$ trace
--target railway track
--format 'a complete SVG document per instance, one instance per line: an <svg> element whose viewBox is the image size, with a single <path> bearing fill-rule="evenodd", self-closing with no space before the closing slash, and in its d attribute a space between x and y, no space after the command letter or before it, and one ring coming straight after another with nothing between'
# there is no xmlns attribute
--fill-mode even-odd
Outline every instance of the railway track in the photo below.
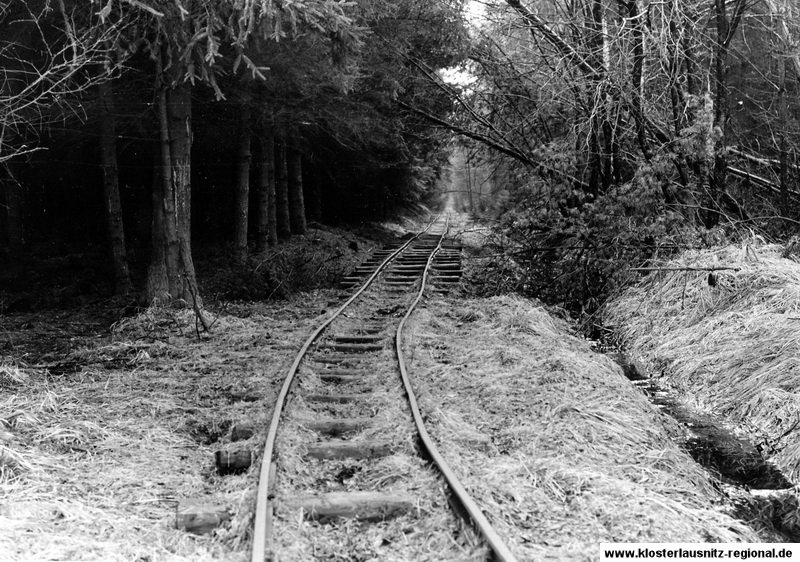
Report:
<svg viewBox="0 0 800 562"><path fill-rule="evenodd" d="M355 292L311 334L291 364L276 402L262 458L251 561L280 560L516 560L437 451L425 429L404 362L403 326L427 290L448 291L460 278L460 248L447 237L450 218L447 213L437 218L428 228L399 246L378 251L343 281L343 287Z"/></svg>

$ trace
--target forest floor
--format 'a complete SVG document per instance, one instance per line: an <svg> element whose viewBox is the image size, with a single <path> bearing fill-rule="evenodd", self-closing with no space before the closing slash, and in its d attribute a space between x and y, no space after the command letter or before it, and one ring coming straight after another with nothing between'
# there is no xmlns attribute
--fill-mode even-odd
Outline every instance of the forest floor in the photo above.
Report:
<svg viewBox="0 0 800 562"><path fill-rule="evenodd" d="M219 296L207 307L214 324L210 333L198 333L190 311L145 309L122 317L119 302L5 312L0 318L0 559L13 560L237 561L247 559L259 462L242 475L219 476L214 469L215 452L248 448L258 454L281 380L303 339L339 300L340 292L327 288L300 290L287 283L258 292L252 285L266 271L254 260L241 275L216 280L205 291ZM411 323L406 349L412 357L411 372L430 430L445 455L520 560L597 560L601 542L676 542L757 541L765 537L734 517L719 484L672 439L681 429L633 387L616 364L579 335L562 315L535 302L509 296L478 298L457 292L427 299ZM302 263L308 284L327 285L383 241L317 230L271 258L294 270ZM229 521L210 535L195 535L176 529L176 511L192 504L212 505L229 514ZM480 230L465 234L466 286L483 261ZM364 551L342 554L341 561L378 559ZM233 443L232 436L253 425L256 433ZM213 260L197 268L213 278Z"/></svg>

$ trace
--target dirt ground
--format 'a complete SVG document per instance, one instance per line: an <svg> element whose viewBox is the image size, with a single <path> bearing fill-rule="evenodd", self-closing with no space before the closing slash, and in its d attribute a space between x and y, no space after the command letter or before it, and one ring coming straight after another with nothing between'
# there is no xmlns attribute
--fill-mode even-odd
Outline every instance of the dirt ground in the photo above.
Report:
<svg viewBox="0 0 800 562"><path fill-rule="evenodd" d="M52 344L59 352L49 352L45 366L28 366L7 354L0 369L0 396L2 491L0 502L0 549L4 560L244 560L256 473L221 477L214 471L214 452L230 448L258 450L262 435L231 444L231 428L244 421L259 424L268 417L280 375L316 319L325 312L330 295L323 291L303 294L299 300L275 304L232 307L217 317L212 333L197 339L191 314L186 311L149 311L116 324L109 332L72 337ZM175 529L175 510L192 503L213 504L231 512L231 525L212 536L194 536ZM33 320L28 315L3 319L6 337L17 337Z"/></svg>
<svg viewBox="0 0 800 562"><path fill-rule="evenodd" d="M247 560L260 450L277 390L293 356L314 325L339 302L336 290L317 290L289 295L289 300L230 304L213 312L213 332L198 337L190 311L149 309L124 318L91 307L0 315L0 559L18 561L58 560L225 561ZM728 515L715 482L669 439L674 428L624 378L619 368L574 334L569 324L535 303L509 297L470 299L454 296L430 299L413 319L408 345L412 375L431 433L440 441L442 451L521 560L595 559L599 541L753 541L756 533ZM210 535L194 535L175 528L176 511L193 504L213 505L230 516L228 522ZM214 469L214 452L244 449L257 454L253 467L241 475L219 476ZM233 434L245 421L256 425L255 434L233 443Z"/></svg>

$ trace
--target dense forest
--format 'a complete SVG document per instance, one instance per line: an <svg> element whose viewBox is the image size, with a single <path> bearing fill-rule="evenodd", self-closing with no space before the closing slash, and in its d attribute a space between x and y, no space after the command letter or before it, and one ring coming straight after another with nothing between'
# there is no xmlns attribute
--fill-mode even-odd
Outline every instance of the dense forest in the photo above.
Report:
<svg viewBox="0 0 800 562"><path fill-rule="evenodd" d="M224 242L234 264L307 230L307 225L381 219L415 205L458 176L473 212L499 220L498 256L487 276L486 290L512 289L563 305L575 313L593 313L604 298L631 275L629 267L676 250L713 243L745 231L775 238L791 237L799 219L800 11L792 0L558 0L543 1L379 0L21 0L0 2L0 57L4 76L0 88L0 184L2 188L0 259L10 273L36 257L103 251L116 292L142 294L142 301L202 303L192 249Z"/></svg>
<svg viewBox="0 0 800 562"><path fill-rule="evenodd" d="M471 44L467 64L476 78L467 90L451 93L461 106L454 128L470 139L468 158L482 163L494 178L493 185L504 190L502 218L505 255L498 265L508 286L567 306L573 313L593 313L609 293L636 275L629 268L678 250L712 244L747 233L772 238L789 237L796 229L798 214L798 77L800 73L800 13L794 2L766 0L671 0L667 2L589 0L578 2L506 2L487 5L485 18Z"/></svg>

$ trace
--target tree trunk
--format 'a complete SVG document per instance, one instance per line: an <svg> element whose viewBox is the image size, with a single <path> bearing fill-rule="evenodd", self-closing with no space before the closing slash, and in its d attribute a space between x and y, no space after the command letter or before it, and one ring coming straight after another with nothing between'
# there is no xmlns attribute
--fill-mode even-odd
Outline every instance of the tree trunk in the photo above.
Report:
<svg viewBox="0 0 800 562"><path fill-rule="evenodd" d="M725 188L727 172L727 160L724 153L725 140L724 131L727 118L726 104L727 98L727 74L726 70L727 50L725 39L728 33L728 25L726 9L726 0L714 0L715 6L716 32L716 42L713 53L714 91L713 128L707 134L714 135L717 131L721 138L714 138L713 168L709 178L709 196L706 204L705 223L707 227L715 226L719 221L720 194Z"/></svg>
<svg viewBox="0 0 800 562"><path fill-rule="evenodd" d="M287 152L285 143L282 141L276 143L275 152L276 176L276 222L277 234L279 238L289 238L291 234L291 224L289 204L289 194L287 162Z"/></svg>
<svg viewBox="0 0 800 562"><path fill-rule="evenodd" d="M271 247L277 245L276 210L275 163L275 151L274 134L271 126L267 125L261 132L259 140L259 156L258 213L257 238L257 248L259 252L264 251L269 246Z"/></svg>
<svg viewBox="0 0 800 562"><path fill-rule="evenodd" d="M467 156L464 160L464 170L467 188L468 197L469 203L469 210L472 215L474 212L474 205L472 189L472 177L470 167L469 157Z"/></svg>
<svg viewBox="0 0 800 562"><path fill-rule="evenodd" d="M115 121L113 91L110 82L102 81L98 86L101 109L100 135L101 155L101 163L103 174L103 181L107 218L107 225L115 283L115 291L120 294L129 293L132 289L127 259L121 200L119 186L119 179L116 149L116 126Z"/></svg>
<svg viewBox="0 0 800 562"><path fill-rule="evenodd" d="M321 222L323 217L322 207L321 178L319 173L313 173L310 178L306 175L305 181L307 198L307 216L311 221Z"/></svg>
<svg viewBox="0 0 800 562"><path fill-rule="evenodd" d="M181 278L182 299L196 307L202 306L199 294L191 251L191 150L192 136L191 113L191 88L186 82L173 88L170 97L170 140L175 203L175 213L177 228L179 270Z"/></svg>
<svg viewBox="0 0 800 562"><path fill-rule="evenodd" d="M166 243L164 233L165 218L164 213L164 175L169 173L169 169L164 161L163 138L155 149L156 153L154 160L154 171L152 179L151 203L152 211L151 234L151 254L144 297L147 304L169 302L169 289L167 281L166 264ZM162 123L159 116L159 129L161 134Z"/></svg>
<svg viewBox="0 0 800 562"><path fill-rule="evenodd" d="M5 206L6 216L6 232L10 256L12 264L16 264L22 253L24 242L24 224L23 217L24 195L22 186L14 174L10 163L6 162L3 166L4 170L4 176L1 180Z"/></svg>
<svg viewBox="0 0 800 562"><path fill-rule="evenodd" d="M631 38L633 45L633 50L632 54L633 60L631 78L633 95L631 103L639 146L645 160L650 161L652 156L643 119L643 106L644 90L643 69L645 57L644 52L644 20L640 16L638 0L632 0L626 4L622 3L623 8L627 6L627 16L632 25ZM674 23L670 19L670 24Z"/></svg>
<svg viewBox="0 0 800 562"><path fill-rule="evenodd" d="M714 94L714 101L713 124L715 137L713 141L715 145L714 154L713 170L709 179L709 190L710 200L707 211L706 226L714 226L719 223L722 196L726 188L727 177L726 136L729 116L728 99L728 73L727 62L730 43L743 14L746 0L735 0L733 17L729 19L726 0L714 0L716 27L716 36L713 50Z"/></svg>
<svg viewBox="0 0 800 562"><path fill-rule="evenodd" d="M251 158L251 136L249 127L250 115L249 105L246 99L240 108L240 125L237 170L237 181L235 195L235 233L234 240L236 260L243 263L247 256L247 245L249 202L249 189Z"/></svg>
<svg viewBox="0 0 800 562"><path fill-rule="evenodd" d="M192 136L191 113L191 85L176 78L172 86L162 85L158 93L158 111L162 170L160 190L154 190L153 254L151 258L146 295L149 302L155 302L159 304L178 303L194 307L205 327L205 320L199 312L202 304L198 290L191 252L191 225L190 160ZM157 76L163 80L160 64L157 58Z"/></svg>
<svg viewBox="0 0 800 562"><path fill-rule="evenodd" d="M287 148L287 163L289 191L288 195L290 216L290 227L293 234L302 235L306 233L307 229L303 191L302 164L302 158L299 150L292 148Z"/></svg>

